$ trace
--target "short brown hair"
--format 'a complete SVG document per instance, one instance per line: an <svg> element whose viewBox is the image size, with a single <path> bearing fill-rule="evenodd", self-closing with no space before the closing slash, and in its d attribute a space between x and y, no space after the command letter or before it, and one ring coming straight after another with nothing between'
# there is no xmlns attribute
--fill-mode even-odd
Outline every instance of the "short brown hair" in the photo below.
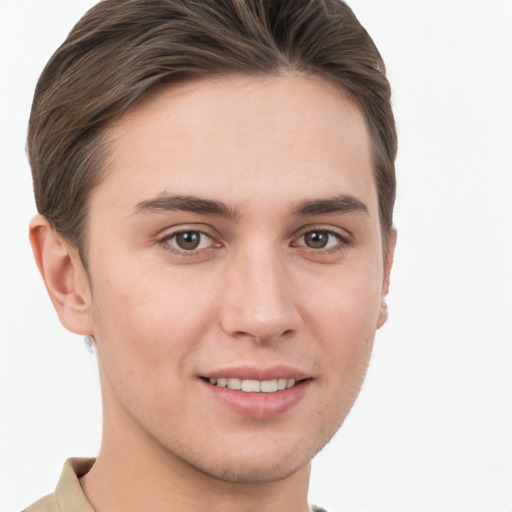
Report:
<svg viewBox="0 0 512 512"><path fill-rule="evenodd" d="M105 134L107 127L154 86L224 74L275 75L287 70L319 76L348 92L363 113L372 139L381 228L385 245L392 226L396 184L394 167L397 139L391 103L391 93L382 58L372 40L348 6L340 0L103 0L85 14L47 64L37 84L30 119L27 148L33 175L35 197L38 210L65 239L78 248L85 264L85 252L88 198L104 176L104 164L108 149Z"/></svg>

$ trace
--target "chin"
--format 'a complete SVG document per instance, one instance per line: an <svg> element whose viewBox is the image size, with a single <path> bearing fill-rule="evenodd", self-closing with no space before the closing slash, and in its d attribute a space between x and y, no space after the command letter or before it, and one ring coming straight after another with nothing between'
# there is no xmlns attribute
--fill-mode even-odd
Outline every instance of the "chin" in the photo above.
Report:
<svg viewBox="0 0 512 512"><path fill-rule="evenodd" d="M173 455L178 457L190 467L206 476L228 483L251 484L263 484L285 480L304 469L309 472L309 465L312 459L329 441L338 429L332 424L330 429L317 436L299 436L293 440L293 435L277 436L272 439L267 434L266 439L253 435L251 439L235 439L231 446L221 442L199 451L188 446L172 447Z"/></svg>
<svg viewBox="0 0 512 512"><path fill-rule="evenodd" d="M311 458L301 456L301 453L298 457L293 457L292 460L269 461L267 455L267 460L260 463L256 463L252 461L248 463L246 460L235 460L227 463L216 465L208 465L196 466L196 468L204 474L215 479L229 483L248 484L265 484L284 480L295 474L309 464Z"/></svg>

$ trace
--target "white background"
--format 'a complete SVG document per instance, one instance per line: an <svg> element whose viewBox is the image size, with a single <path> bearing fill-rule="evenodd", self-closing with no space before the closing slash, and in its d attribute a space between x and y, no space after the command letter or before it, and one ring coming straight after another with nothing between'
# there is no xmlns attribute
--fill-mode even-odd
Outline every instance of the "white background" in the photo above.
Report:
<svg viewBox="0 0 512 512"><path fill-rule="evenodd" d="M360 397L339 434L314 462L310 498L332 512L353 511L512 511L512 2L508 0L353 0L349 3L375 40L389 67L400 139L397 167L399 183L396 217L399 242L389 302L390 320L378 335L369 375ZM95 357L86 351L80 337L67 333L58 322L33 263L27 237L27 224L34 211L30 173L23 148L32 94L38 76L48 58L80 16L95 2L88 0L0 0L0 209L0 313L0 413L0 512L17 511L53 489L67 456L95 456L99 447L101 415Z"/></svg>

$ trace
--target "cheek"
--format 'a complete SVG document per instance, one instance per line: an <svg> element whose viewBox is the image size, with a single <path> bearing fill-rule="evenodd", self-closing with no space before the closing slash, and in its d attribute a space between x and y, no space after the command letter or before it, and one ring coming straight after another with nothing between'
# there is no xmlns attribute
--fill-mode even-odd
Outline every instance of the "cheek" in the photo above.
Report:
<svg viewBox="0 0 512 512"><path fill-rule="evenodd" d="M382 279L383 273L378 263L355 265L344 267L342 271L322 280L322 286L314 288L309 285L309 293L304 295L308 297L304 315L312 317L307 322L329 331L333 336L337 333L340 337L350 339L354 341L373 337L380 310L382 295Z"/></svg>
<svg viewBox="0 0 512 512"><path fill-rule="evenodd" d="M211 314L207 305L196 297L194 303L188 293L180 292L163 281L153 281L146 276L138 280L134 278L118 281L112 276L109 286L98 286L95 304L95 329L98 358L105 378L102 384L102 392L116 403L120 403L123 409L146 425L151 425L154 417L174 418L173 411L180 410L184 415L190 405L188 384L193 375L192 357L204 335Z"/></svg>
<svg viewBox="0 0 512 512"><path fill-rule="evenodd" d="M193 281L185 279L181 280L167 273L132 267L129 274L123 273L121 264L117 269L110 269L108 276L97 273L93 301L95 335L106 365L111 361L125 373L134 372L141 378L157 379L164 375L164 380L172 378L168 374L179 375L187 359L187 355L195 349L212 319L212 302L205 290L198 290ZM173 365L172 372L168 367Z"/></svg>
<svg viewBox="0 0 512 512"><path fill-rule="evenodd" d="M354 400L364 379L372 350L376 326L379 317L381 300L382 276L378 266L370 265L359 268L354 268L331 280L323 288L322 293L310 294L305 323L312 329L310 336L321 344L319 364L326 370L323 374L333 387L338 389L341 405L344 408Z"/></svg>

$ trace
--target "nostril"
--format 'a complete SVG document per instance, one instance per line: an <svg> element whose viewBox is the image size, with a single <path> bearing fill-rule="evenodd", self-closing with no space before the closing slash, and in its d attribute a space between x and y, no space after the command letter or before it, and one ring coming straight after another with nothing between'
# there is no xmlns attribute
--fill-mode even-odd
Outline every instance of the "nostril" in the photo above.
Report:
<svg viewBox="0 0 512 512"><path fill-rule="evenodd" d="M287 329L276 335L271 334L267 333L260 333L254 332L254 333L242 331L236 331L231 334L236 337L241 339L246 338L252 339L259 342L266 343L272 341L278 340L279 338L290 337L296 332L295 329Z"/></svg>

